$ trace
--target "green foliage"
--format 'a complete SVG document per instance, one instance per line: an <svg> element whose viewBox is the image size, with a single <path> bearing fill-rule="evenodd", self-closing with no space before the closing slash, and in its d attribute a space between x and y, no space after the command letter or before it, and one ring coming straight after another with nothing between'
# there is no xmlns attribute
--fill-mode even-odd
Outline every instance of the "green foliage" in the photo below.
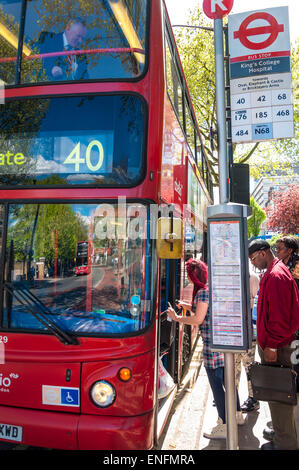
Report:
<svg viewBox="0 0 299 470"><path fill-rule="evenodd" d="M292 74L293 87L294 107L294 125L295 137L291 139L282 139L273 141L273 145L276 150L280 156L285 155L289 159L294 162L298 162L299 148L299 38L295 44L292 50L291 56Z"/></svg>
<svg viewBox="0 0 299 470"><path fill-rule="evenodd" d="M75 256L77 241L88 239L88 230L82 218L77 216L70 205L66 204L24 205L20 206L14 206L14 213L11 222L8 234L8 245L13 239L15 261L22 261L32 247L34 260L38 260L43 257L49 265L53 263L56 256L62 260L72 260Z"/></svg>
<svg viewBox="0 0 299 470"><path fill-rule="evenodd" d="M200 29L182 28L174 28L179 51L183 65L199 126L203 136L205 148L213 171L215 183L218 184L218 159L213 152L213 147L217 152L217 132L215 88L214 43L214 37L213 32ZM234 162L239 163L249 163L251 176L257 179L263 176L274 175L279 170L285 174L293 174L292 165L298 161L299 147L299 139L283 139L272 141L247 144L237 144L233 146ZM296 136L298 137L299 129L299 96L298 92L299 78L299 45L298 41L292 51L292 76L295 89L294 115ZM187 24L201 26L213 26L212 23L207 23L200 4L190 14Z"/></svg>
<svg viewBox="0 0 299 470"><path fill-rule="evenodd" d="M193 104L199 127L201 131L204 142L205 149L208 155L211 166L215 168L216 174L218 162L213 154L210 141L211 129L216 130L216 113L215 80L214 45L213 32L199 29L183 28L175 30L178 47ZM197 7L191 14L188 24L203 26L207 26L200 7ZM213 138L213 145L217 146L217 139Z"/></svg>
<svg viewBox="0 0 299 470"><path fill-rule="evenodd" d="M279 239L286 236L291 236L292 238L296 238L298 241L299 243L299 237L295 236L293 235L295 234L284 234L278 233L274 235L273 235L271 239L268 241L270 245L270 246L274 248L278 239Z"/></svg>
<svg viewBox="0 0 299 470"><path fill-rule="evenodd" d="M262 223L266 218L266 213L259 205L252 196L250 199L250 205L252 208L252 215L248 220L248 238L254 237L258 236L260 231L260 227Z"/></svg>

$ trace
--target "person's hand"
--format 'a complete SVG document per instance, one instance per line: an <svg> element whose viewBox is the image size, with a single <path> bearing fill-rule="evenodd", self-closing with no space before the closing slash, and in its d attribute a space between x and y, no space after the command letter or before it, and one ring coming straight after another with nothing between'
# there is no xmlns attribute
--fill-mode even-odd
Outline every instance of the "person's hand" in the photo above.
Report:
<svg viewBox="0 0 299 470"><path fill-rule="evenodd" d="M167 310L167 314L172 320L177 321L179 317L177 315L175 311L172 307L169 307Z"/></svg>
<svg viewBox="0 0 299 470"><path fill-rule="evenodd" d="M51 73L54 78L58 78L63 76L63 72L61 68L62 67L56 66L54 66L51 71Z"/></svg>
<svg viewBox="0 0 299 470"><path fill-rule="evenodd" d="M191 304L189 304L183 301L180 300L176 302L177 309L178 308L183 308L185 310L190 310L191 308Z"/></svg>
<svg viewBox="0 0 299 470"><path fill-rule="evenodd" d="M264 351L264 361L267 362L277 362L277 350L274 351L268 348L265 348Z"/></svg>

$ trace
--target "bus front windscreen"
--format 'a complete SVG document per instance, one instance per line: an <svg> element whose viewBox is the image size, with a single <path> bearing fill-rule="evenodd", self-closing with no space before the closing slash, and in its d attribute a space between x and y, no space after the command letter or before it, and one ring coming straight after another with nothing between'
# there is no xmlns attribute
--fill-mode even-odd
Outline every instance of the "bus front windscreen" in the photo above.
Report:
<svg viewBox="0 0 299 470"><path fill-rule="evenodd" d="M63 203L59 204L9 204L6 232L4 302L0 317L0 325L8 330L43 331L48 332L47 326L39 320L40 315L50 321L59 331L74 335L123 335L140 331L149 324L151 312L150 303L150 244L147 235L147 208L138 204L128 204L120 215L118 204L80 204ZM78 252L84 247L86 255L88 270L76 273Z"/></svg>
<svg viewBox="0 0 299 470"><path fill-rule="evenodd" d="M24 185L48 185L63 186L67 185L112 186L133 186L141 182L145 169L145 139L146 107L143 99L135 95L117 95L44 98L13 100L5 103L4 112L0 114L0 184L7 186Z"/></svg>

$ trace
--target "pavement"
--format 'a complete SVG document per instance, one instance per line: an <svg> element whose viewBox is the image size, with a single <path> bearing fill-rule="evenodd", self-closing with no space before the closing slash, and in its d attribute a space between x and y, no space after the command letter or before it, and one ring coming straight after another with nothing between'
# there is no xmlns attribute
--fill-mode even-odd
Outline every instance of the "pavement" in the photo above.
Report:
<svg viewBox="0 0 299 470"><path fill-rule="evenodd" d="M211 440L204 437L203 433L211 430L216 424L218 414L215 406L213 406L213 397L205 370L201 360L198 375L193 385L192 383L178 391L172 412L169 418L169 423L162 437L162 443L159 449L166 450L226 450L226 440L215 439ZM260 406L259 410L243 414L246 423L238 427L238 450L258 450L262 444L269 442L263 438L263 431L266 426L271 420L271 416L267 402L260 402ZM247 380L245 370L242 368L239 390L239 395L241 404L247 399L248 395ZM298 438L298 449L299 447L299 395L295 414ZM259 360L258 354L255 360Z"/></svg>

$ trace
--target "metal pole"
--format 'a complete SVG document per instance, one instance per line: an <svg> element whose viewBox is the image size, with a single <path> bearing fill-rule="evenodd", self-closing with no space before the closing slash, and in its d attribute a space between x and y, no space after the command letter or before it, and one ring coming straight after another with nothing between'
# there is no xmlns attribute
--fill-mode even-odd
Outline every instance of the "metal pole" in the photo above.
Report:
<svg viewBox="0 0 299 470"><path fill-rule="evenodd" d="M216 88L217 127L218 135L219 194L219 200L220 204L225 204L229 202L228 191L228 169L227 146L226 111L225 88L224 57L223 23L222 19L216 19L214 22L215 60ZM225 388L227 435L226 445L228 450L236 450L238 447L238 432L236 418L236 402L235 379L235 371L234 354L230 352L226 352L224 362Z"/></svg>
<svg viewBox="0 0 299 470"><path fill-rule="evenodd" d="M224 374L225 392L226 412L227 434L226 442L226 446L228 450L238 450L238 428L236 418L236 398L235 375L235 364L234 353L226 352L224 355Z"/></svg>
<svg viewBox="0 0 299 470"><path fill-rule="evenodd" d="M223 204L228 202L228 195L227 186L228 172L227 149L226 111L225 88L224 59L223 23L221 18L214 20L214 34L215 56L216 93L217 128L218 134L218 152L219 184L219 203Z"/></svg>

